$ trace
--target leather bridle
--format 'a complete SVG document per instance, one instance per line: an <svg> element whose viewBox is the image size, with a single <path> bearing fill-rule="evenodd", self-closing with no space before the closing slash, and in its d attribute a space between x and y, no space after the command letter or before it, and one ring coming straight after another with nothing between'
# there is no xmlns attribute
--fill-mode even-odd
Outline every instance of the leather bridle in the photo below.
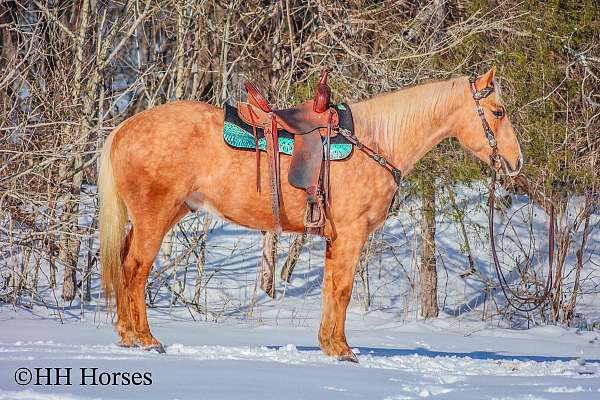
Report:
<svg viewBox="0 0 600 400"><path fill-rule="evenodd" d="M489 209L488 216L489 236L492 258L501 289L508 303L518 311L527 312L533 311L543 305L548 299L552 291L553 279L554 237L555 217L554 206L551 202L550 209L550 213L548 247L548 269L547 280L541 295L522 295L511 289L502 270L499 262L495 244L494 233L495 188L497 180L497 172L496 168L501 162L497 146L497 141L493 132L485 116L483 108L481 107L480 100L489 96L495 91L495 87L489 86L477 91L476 84L477 76L472 74L469 78L470 89L475 103L475 109L481 120L482 126L487 139L492 151L490 158L492 170L488 201ZM534 303L526 307L516 304L513 299L516 299L523 303L527 302ZM509 298L509 293L513 298Z"/></svg>
<svg viewBox="0 0 600 400"><path fill-rule="evenodd" d="M402 180L402 171L398 168L390 161L384 156L363 143L349 130L340 128L337 132L339 133L351 143L358 149L364 153L370 158L377 162L380 166L387 170L392 176L396 185L397 190L401 184Z"/></svg>
<svg viewBox="0 0 600 400"><path fill-rule="evenodd" d="M475 109L481 120L483 129L489 144L492 149L492 167L499 161L499 157L497 147L497 142L494 134L485 116L484 111L480 103L481 99L489 97L495 90L494 86L489 86L477 91L476 86L477 75L472 75L469 77L470 89L476 105Z"/></svg>

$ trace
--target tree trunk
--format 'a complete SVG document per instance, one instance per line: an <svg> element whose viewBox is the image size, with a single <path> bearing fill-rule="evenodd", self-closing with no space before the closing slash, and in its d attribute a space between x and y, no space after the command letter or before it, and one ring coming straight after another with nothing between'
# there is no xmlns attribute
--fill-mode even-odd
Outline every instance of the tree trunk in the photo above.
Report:
<svg viewBox="0 0 600 400"><path fill-rule="evenodd" d="M277 254L277 247L278 235L272 232L265 232L263 236L262 245L262 258L260 278L261 279L260 286L263 291L272 298L275 298L275 288L274 277Z"/></svg>
<svg viewBox="0 0 600 400"><path fill-rule="evenodd" d="M433 180L423 179L421 221L421 258L420 281L421 316L425 318L434 317L438 317L437 290L437 280L436 261L435 254L436 250L435 243L435 188Z"/></svg>
<svg viewBox="0 0 600 400"><path fill-rule="evenodd" d="M307 240L307 235L304 233L300 235L295 235L294 239L288 253L288 256L285 262L280 275L282 280L288 283L291 281L291 276L296 265L301 251Z"/></svg>
<svg viewBox="0 0 600 400"><path fill-rule="evenodd" d="M582 236L581 244L579 248L576 252L576 271L574 284L569 304L565 308L564 322L570 327L575 315L575 309L577 301L577 296L580 290L581 279L581 275L583 268L583 258L590 230L591 204L591 195L586 196L584 226Z"/></svg>
<svg viewBox="0 0 600 400"><path fill-rule="evenodd" d="M77 171L72 177L70 184L70 192L65 194L62 198L64 209L61 219L62 230L60 238L60 245L59 258L64 266L62 298L66 301L72 301L76 293L76 271L81 243L79 234L80 230L78 225L79 209L79 200L83 178L83 173L81 169L83 162L81 154L76 154L72 160L68 159L61 164L59 176L61 185L71 168ZM89 8L89 0L84 0L81 6L79 28L76 37L76 48L74 64L74 77L73 89L71 93L73 101L77 102L81 95L83 72L85 37L88 26ZM64 143L80 137L86 129L81 124L74 133L71 127L66 127L63 138ZM80 123L85 122L89 109L81 112ZM86 103L90 103L89 98Z"/></svg>

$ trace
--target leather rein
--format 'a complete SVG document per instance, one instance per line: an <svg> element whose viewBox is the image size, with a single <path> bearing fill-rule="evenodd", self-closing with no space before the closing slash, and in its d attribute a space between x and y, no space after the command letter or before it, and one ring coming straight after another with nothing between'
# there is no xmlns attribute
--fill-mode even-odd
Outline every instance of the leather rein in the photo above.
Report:
<svg viewBox="0 0 600 400"><path fill-rule="evenodd" d="M497 142L493 132L485 116L483 108L481 107L480 100L491 95L495 90L493 86L486 87L478 91L476 87L477 76L472 74L469 78L470 89L476 106L475 109L481 120L483 129L489 144L492 150L491 159L492 170L489 191L488 204L489 208L488 217L489 236L492 258L501 289L509 305L521 312L530 312L542 306L548 299L551 293L553 284L553 274L552 270L554 255L554 238L555 218L554 205L550 203L550 213L548 246L548 270L547 279L543 291L541 295L523 295L515 292L509 285L500 265L496 249L494 234L495 187L497 180L497 175L496 166L501 165L500 157L498 153ZM526 307L519 304L515 304L514 298L523 303L527 302L534 303ZM509 293L513 298L509 298Z"/></svg>

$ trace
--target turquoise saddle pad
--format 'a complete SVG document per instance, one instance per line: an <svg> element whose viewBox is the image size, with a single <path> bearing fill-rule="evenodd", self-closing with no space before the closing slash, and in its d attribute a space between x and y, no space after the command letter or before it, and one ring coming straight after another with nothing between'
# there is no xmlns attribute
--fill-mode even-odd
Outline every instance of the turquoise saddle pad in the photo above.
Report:
<svg viewBox="0 0 600 400"><path fill-rule="evenodd" d="M237 114L237 109L226 104L226 112L224 124L224 139L227 144L234 148L251 150L255 150L255 140L252 131L252 127L241 120ZM337 135L332 142L330 146L330 160L343 160L351 155L354 146L348 141L340 142L341 135ZM292 155L294 150L294 136L288 132L280 131L279 140L279 152L288 155ZM262 129L259 129L260 132L258 142L259 150L266 151L266 140L262 133ZM324 155L326 150L326 144L324 140Z"/></svg>

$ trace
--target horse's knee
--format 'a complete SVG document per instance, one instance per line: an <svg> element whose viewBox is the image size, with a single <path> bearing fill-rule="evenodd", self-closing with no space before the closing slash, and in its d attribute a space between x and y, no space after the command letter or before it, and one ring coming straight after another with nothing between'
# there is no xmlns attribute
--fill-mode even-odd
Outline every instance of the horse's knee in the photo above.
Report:
<svg viewBox="0 0 600 400"><path fill-rule="evenodd" d="M338 301L346 302L346 303L350 300L353 288L353 282L352 280L349 282L344 282L340 284L336 285L335 289L334 294Z"/></svg>

